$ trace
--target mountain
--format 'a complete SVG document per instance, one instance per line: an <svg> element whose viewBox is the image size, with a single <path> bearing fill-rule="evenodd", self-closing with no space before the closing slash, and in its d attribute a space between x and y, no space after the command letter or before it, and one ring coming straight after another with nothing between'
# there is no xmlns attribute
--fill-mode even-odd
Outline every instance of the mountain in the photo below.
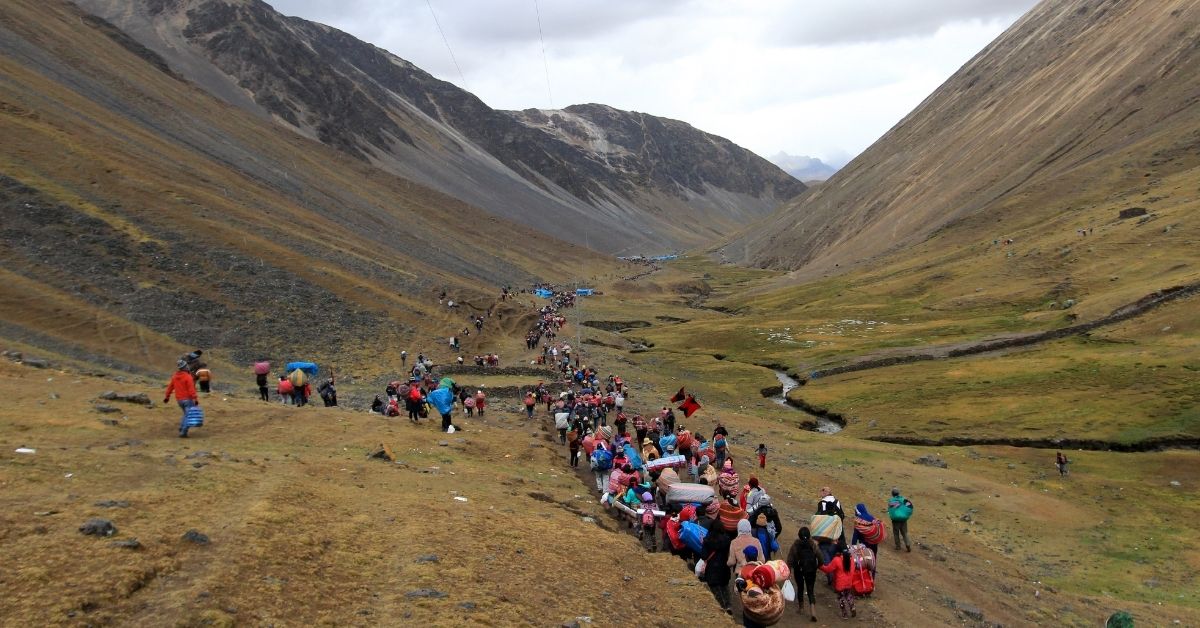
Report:
<svg viewBox="0 0 1200 628"><path fill-rule="evenodd" d="M795 279L837 272L885 253L904 250L946 227L970 228L976 239L990 242L1028 226L1069 219L1070 213L1190 167L1184 158L1200 147L1200 50L1193 35L1200 24L1200 11L1194 1L1135 1L1059 0L1042 2L979 53L872 146L816 190L786 205L768 219L745 230L724 249L729 258L757 266L800 271Z"/></svg>
<svg viewBox="0 0 1200 628"><path fill-rule="evenodd" d="M820 158L798 155L792 155L781 151L770 158L770 161L798 180L807 182L812 181L825 181L834 175L838 169L824 162Z"/></svg>
<svg viewBox="0 0 1200 628"><path fill-rule="evenodd" d="M611 252L643 252L701 244L764 215L805 189L802 184L760 157L724 139L698 131L685 123L597 105L574 106L562 111L507 112L491 109L476 96L434 77L401 58L330 27L279 14L259 0L78 0L78 5L111 22L163 58L170 69L234 105L398 175L417 181L501 216L560 237Z"/></svg>
<svg viewBox="0 0 1200 628"><path fill-rule="evenodd" d="M169 63L121 31L66 2L21 0L0 5L0 131L4 138L0 166L0 336L9 348L25 348L126 370L160 369L190 345L211 348L218 358L239 363L258 355L336 357L344 364L386 366L385 349L441 338L462 326L460 315L438 305L437 294L444 290L458 300L481 303L494 297L501 285L574 278L576 271L560 264L564 255L598 272L614 265L612 259L545 235L378 168L361 159L232 106L182 79Z"/></svg>

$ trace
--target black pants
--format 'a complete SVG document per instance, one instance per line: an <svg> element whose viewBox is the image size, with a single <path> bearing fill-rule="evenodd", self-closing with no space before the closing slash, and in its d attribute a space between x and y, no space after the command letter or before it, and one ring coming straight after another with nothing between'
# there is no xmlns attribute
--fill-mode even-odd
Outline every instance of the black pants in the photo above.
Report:
<svg viewBox="0 0 1200 628"><path fill-rule="evenodd" d="M264 385L260 385L259 390L261 400L265 401L269 401L269 397L268 388Z"/></svg>
<svg viewBox="0 0 1200 628"><path fill-rule="evenodd" d="M560 438L560 443L565 444L567 443L566 439L567 429L565 428L559 428L558 431Z"/></svg>
<svg viewBox="0 0 1200 628"><path fill-rule="evenodd" d="M441 415L442 417L442 432L447 432L451 425L451 413L446 413Z"/></svg>
<svg viewBox="0 0 1200 628"><path fill-rule="evenodd" d="M793 573L797 589L796 600L802 604L806 591L810 605L815 606L814 590L816 575L816 570L810 572L806 571L798 571Z"/></svg>
<svg viewBox="0 0 1200 628"><path fill-rule="evenodd" d="M211 392L210 387L210 382L206 381L199 381L200 392L208 393Z"/></svg>
<svg viewBox="0 0 1200 628"><path fill-rule="evenodd" d="M577 467L580 455L579 449L574 449L570 451L570 466Z"/></svg>
<svg viewBox="0 0 1200 628"><path fill-rule="evenodd" d="M727 583L721 585L709 584L710 591L711 591L723 610L727 610L731 608L730 589L729 584Z"/></svg>

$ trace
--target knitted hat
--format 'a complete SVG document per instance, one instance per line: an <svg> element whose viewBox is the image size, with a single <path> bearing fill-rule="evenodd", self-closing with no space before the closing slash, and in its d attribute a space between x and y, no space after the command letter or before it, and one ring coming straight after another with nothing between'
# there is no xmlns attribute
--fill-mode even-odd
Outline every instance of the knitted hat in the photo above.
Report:
<svg viewBox="0 0 1200 628"><path fill-rule="evenodd" d="M736 528L739 535L745 534L748 535L752 530L751 524L748 520L744 519L740 519L736 524Z"/></svg>
<svg viewBox="0 0 1200 628"><path fill-rule="evenodd" d="M713 498L706 506L706 514L711 518L715 519L719 516L720 506L721 505L719 501Z"/></svg>
<svg viewBox="0 0 1200 628"><path fill-rule="evenodd" d="M642 502L652 502L654 499L653 495L649 492L644 492L641 496Z"/></svg>
<svg viewBox="0 0 1200 628"><path fill-rule="evenodd" d="M758 554L758 549L752 545L743 548L743 553L747 561L753 561L757 560Z"/></svg>

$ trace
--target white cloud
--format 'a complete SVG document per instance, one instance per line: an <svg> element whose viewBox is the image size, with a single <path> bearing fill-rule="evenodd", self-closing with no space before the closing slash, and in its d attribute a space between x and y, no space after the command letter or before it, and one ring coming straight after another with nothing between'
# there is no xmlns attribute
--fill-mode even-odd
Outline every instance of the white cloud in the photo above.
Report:
<svg viewBox="0 0 1200 628"><path fill-rule="evenodd" d="M538 0L554 106L596 102L686 121L703 130L722 135L764 156L781 152L815 156L838 166L876 140L1037 0L833 0L797 2L786 0L733 1L725 0ZM495 108L550 107L534 0L341 0L274 0L277 10L337 27L411 61L435 75L471 91ZM431 3L463 74L460 78L430 13Z"/></svg>

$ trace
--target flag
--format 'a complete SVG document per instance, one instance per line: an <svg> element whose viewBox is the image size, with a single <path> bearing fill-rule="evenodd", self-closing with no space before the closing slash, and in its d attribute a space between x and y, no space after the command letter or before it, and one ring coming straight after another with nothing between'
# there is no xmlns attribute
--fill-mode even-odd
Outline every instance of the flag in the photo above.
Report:
<svg viewBox="0 0 1200 628"><path fill-rule="evenodd" d="M679 390L670 400L671 403L677 403L685 400L685 387L681 387Z"/></svg>
<svg viewBox="0 0 1200 628"><path fill-rule="evenodd" d="M686 418L690 418L694 413L701 409L701 405L696 401L694 395L688 394L682 404L677 408L684 413Z"/></svg>

